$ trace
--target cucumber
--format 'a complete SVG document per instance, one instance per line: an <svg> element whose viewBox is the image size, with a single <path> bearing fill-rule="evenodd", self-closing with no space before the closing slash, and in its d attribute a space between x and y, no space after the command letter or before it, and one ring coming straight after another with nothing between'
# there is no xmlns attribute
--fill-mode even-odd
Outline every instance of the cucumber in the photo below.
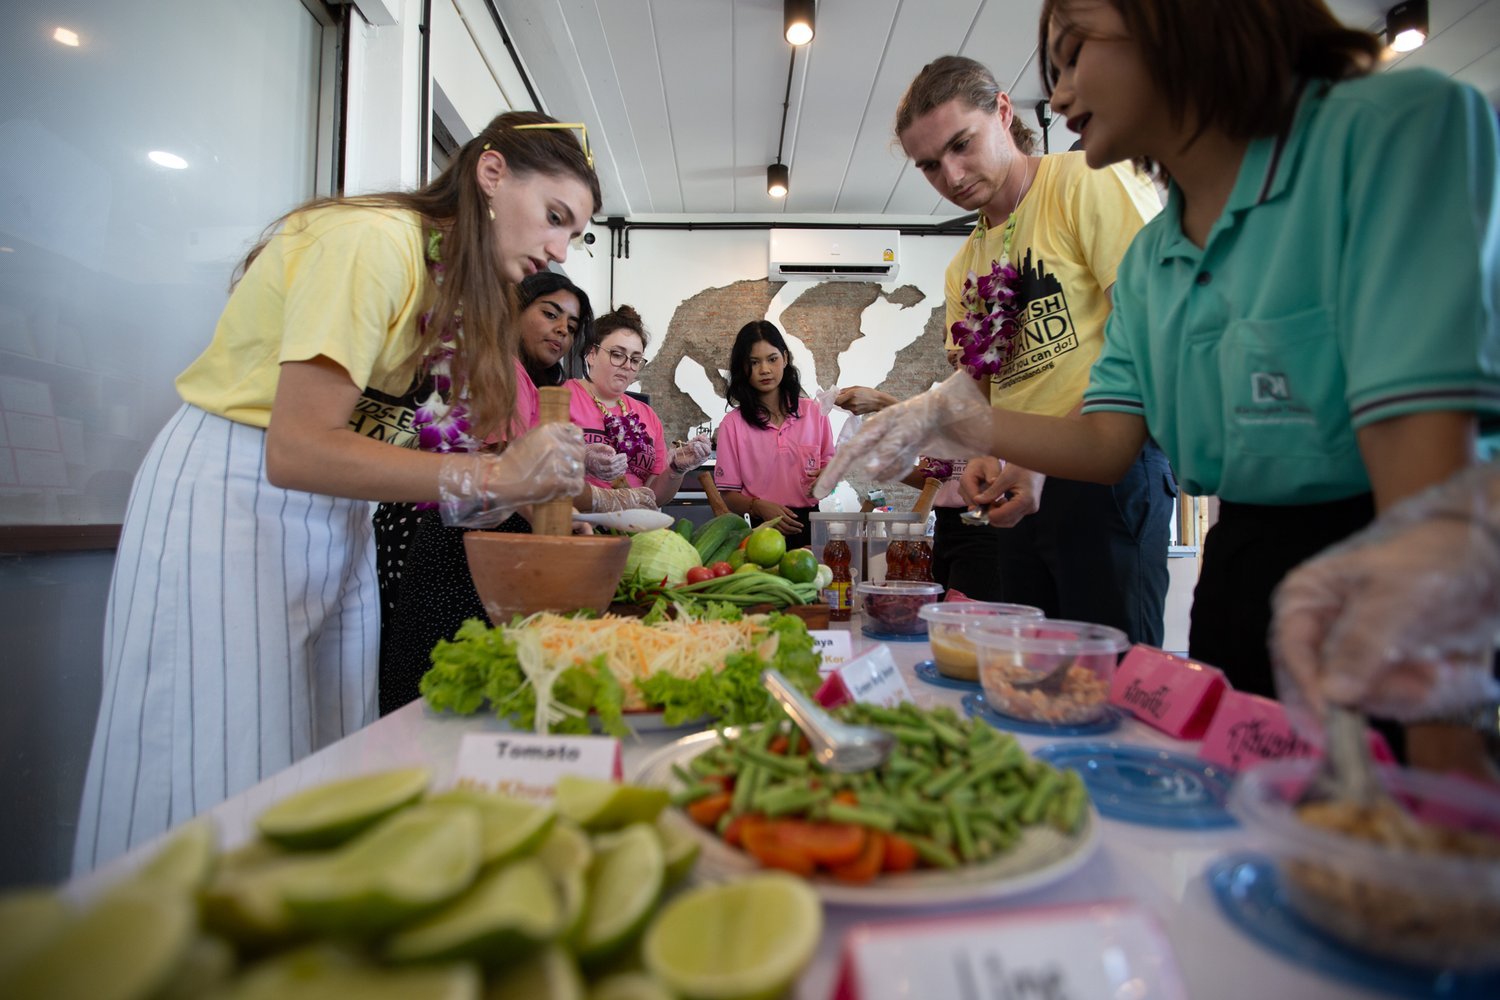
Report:
<svg viewBox="0 0 1500 1000"><path fill-rule="evenodd" d="M695 531L695 526L691 520L685 517L679 518L674 526L674 530L680 535L691 542L693 539Z"/></svg>
<svg viewBox="0 0 1500 1000"><path fill-rule="evenodd" d="M699 528L693 539L693 544L705 566L721 560L738 545L740 539L749 533L749 526L741 515L725 514L714 518Z"/></svg>

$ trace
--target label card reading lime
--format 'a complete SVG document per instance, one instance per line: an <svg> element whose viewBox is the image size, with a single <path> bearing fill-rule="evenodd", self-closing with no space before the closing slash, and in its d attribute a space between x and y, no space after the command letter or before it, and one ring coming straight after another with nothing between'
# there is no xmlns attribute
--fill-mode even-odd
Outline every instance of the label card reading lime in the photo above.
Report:
<svg viewBox="0 0 1500 1000"><path fill-rule="evenodd" d="M620 742L613 737L545 735L526 733L472 733L464 736L459 752L455 775L455 784L496 792L529 801L548 802L553 798L557 779L567 773L606 780L619 779L622 775Z"/></svg>
<svg viewBox="0 0 1500 1000"><path fill-rule="evenodd" d="M906 990L912 982L923 983L923 996L1024 998L1142 996L1160 1000L1184 1000L1187 996L1166 938L1153 918L1131 903L1100 903L855 926L846 935L839 976L832 996L838 1000L894 1000L911 995Z"/></svg>
<svg viewBox="0 0 1500 1000"><path fill-rule="evenodd" d="M809 630L809 634L814 642L814 651L821 654L820 672L826 674L852 659L852 650L851 633L843 630Z"/></svg>

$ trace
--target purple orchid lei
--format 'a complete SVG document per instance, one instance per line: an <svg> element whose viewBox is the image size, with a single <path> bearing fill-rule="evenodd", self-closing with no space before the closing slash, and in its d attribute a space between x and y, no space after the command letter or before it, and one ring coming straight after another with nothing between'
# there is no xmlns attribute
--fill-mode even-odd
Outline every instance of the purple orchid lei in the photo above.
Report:
<svg viewBox="0 0 1500 1000"><path fill-rule="evenodd" d="M632 464L650 448L651 440L649 432L638 415L626 409L622 401L620 414L610 413L601 402L599 407L603 413L603 430L611 446L618 452L626 455L628 463Z"/></svg>
<svg viewBox="0 0 1500 1000"><path fill-rule="evenodd" d="M441 335L438 344L423 362L423 371L432 378L433 390L413 413L413 426L418 435L418 446L421 450L442 453L477 451L480 442L471 435L467 404L468 388L466 384L453 391L452 362L456 355L456 345L462 336L462 310L454 312L452 327ZM435 285L442 287L444 269L438 255L442 234L434 230L428 241L429 270ZM424 335L433 316L431 309L419 318L419 332Z"/></svg>
<svg viewBox="0 0 1500 1000"><path fill-rule="evenodd" d="M960 301L965 311L964 317L950 327L954 342L961 352L961 363L975 378L1000 372L1012 358L1024 327L1021 317L1022 304L1019 294L1019 272L1010 262L1010 246L1016 220L1013 213L1005 225L1002 257L992 263L990 271L982 276L970 271L963 285Z"/></svg>

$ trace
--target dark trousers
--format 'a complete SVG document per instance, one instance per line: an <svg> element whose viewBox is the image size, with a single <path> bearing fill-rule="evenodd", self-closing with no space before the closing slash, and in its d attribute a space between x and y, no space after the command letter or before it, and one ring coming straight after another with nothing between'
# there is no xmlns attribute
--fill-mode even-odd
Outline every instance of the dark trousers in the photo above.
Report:
<svg viewBox="0 0 1500 1000"><path fill-rule="evenodd" d="M994 536L1004 529L967 525L960 518L961 508L936 508L932 547L934 581L951 590L956 590L964 596L977 601L1001 601L1000 578L995 569L1000 557L999 542Z"/></svg>
<svg viewBox="0 0 1500 1000"><path fill-rule="evenodd" d="M1175 482L1165 455L1149 440L1126 474L1117 484L1105 485L1051 478L1045 482L1039 510L1010 529L973 528L994 533L998 548L998 600L1037 606L1049 617L1109 625L1124 631L1132 643L1163 644L1165 600L1169 581L1167 557Z"/></svg>
<svg viewBox="0 0 1500 1000"><path fill-rule="evenodd" d="M1365 526L1374 518L1374 503L1370 493L1334 502L1291 506L1268 506L1221 502L1218 520L1205 539L1202 562L1191 611L1189 656L1222 669L1236 690L1275 698L1275 689L1268 645L1272 593L1290 569Z"/></svg>
<svg viewBox="0 0 1500 1000"><path fill-rule="evenodd" d="M786 536L786 548L790 550L796 548L811 546L811 529L810 514L818 510L816 506L811 507L787 507L803 524L802 530L796 534ZM763 519L751 515L752 527L757 527L763 523Z"/></svg>

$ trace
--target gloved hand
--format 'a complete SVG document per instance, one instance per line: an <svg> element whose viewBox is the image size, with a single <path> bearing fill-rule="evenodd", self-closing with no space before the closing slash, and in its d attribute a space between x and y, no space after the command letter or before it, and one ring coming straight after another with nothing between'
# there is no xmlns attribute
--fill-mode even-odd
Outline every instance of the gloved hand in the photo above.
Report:
<svg viewBox="0 0 1500 1000"><path fill-rule="evenodd" d="M444 456L438 472L439 506L444 525L471 528L488 528L501 523L522 506L580 493L584 484L584 445L581 428L567 422L540 425L513 442L501 454L477 453L453 453Z"/></svg>
<svg viewBox="0 0 1500 1000"><path fill-rule="evenodd" d="M1294 569L1281 584L1274 597L1272 647L1281 694L1302 695L1319 714L1327 702L1357 707L1371 714L1406 722L1446 716L1497 696L1491 665L1500 611L1500 468L1487 466L1470 469L1446 483L1396 505L1365 530Z"/></svg>
<svg viewBox="0 0 1500 1000"><path fill-rule="evenodd" d="M699 466L713 453L712 445L708 436L700 435L687 441L672 452L670 467L672 472L682 474Z"/></svg>
<svg viewBox="0 0 1500 1000"><path fill-rule="evenodd" d="M957 459L987 453L991 443L991 406L969 374L959 371L936 387L912 399L887 408L867 418L854 438L841 446L817 482L813 496L826 497L849 472L877 481L895 481L909 472L919 455Z"/></svg>
<svg viewBox="0 0 1500 1000"><path fill-rule="evenodd" d="M588 476L606 482L610 482L626 473L629 457L604 443L592 443L585 446L585 471Z"/></svg>
<svg viewBox="0 0 1500 1000"><path fill-rule="evenodd" d="M611 512L629 509L658 509L658 502L654 490L645 487L614 489L607 489L591 486L592 501L591 511L597 513Z"/></svg>

